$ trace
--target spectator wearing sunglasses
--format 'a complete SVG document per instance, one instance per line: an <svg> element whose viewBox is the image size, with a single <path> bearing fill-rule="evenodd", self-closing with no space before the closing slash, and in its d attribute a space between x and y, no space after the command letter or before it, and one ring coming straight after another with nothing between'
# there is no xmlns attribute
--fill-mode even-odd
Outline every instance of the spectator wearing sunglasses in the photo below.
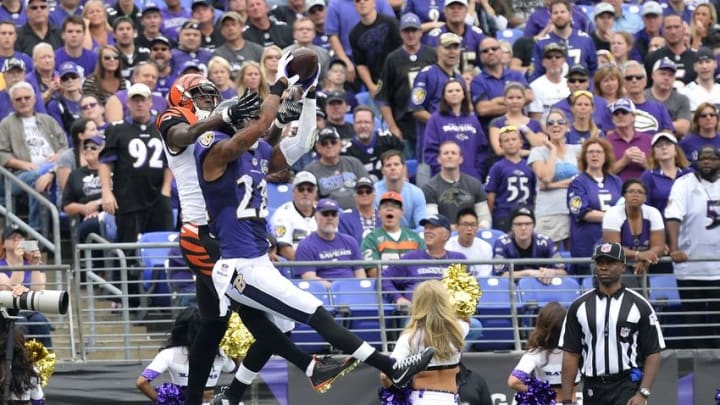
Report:
<svg viewBox="0 0 720 405"><path fill-rule="evenodd" d="M99 155L104 143L103 137L96 134L79 141L81 145L78 152L82 162L69 173L63 192L62 203L62 209L68 216L78 216L80 220L78 227L79 241L84 243L90 232L100 234L100 224L97 217L102 210L101 185L98 170L100 165L99 160ZM86 124L93 125L92 121L85 120Z"/></svg>
<svg viewBox="0 0 720 405"><path fill-rule="evenodd" d="M93 137L102 136L102 134L93 120L85 118L79 118L71 124L70 134L74 147L64 150L58 159L56 173L57 171L57 179L60 190L64 190L70 173L78 167L82 167L88 165L83 152L85 145L85 141Z"/></svg>
<svg viewBox="0 0 720 405"><path fill-rule="evenodd" d="M62 42L59 30L50 24L49 18L50 8L47 0L29 0L26 11L27 17L27 23L17 30L17 41L15 45L16 49L28 55L32 54L34 48L38 43L45 42L51 44L54 48L58 48L62 47Z"/></svg>
<svg viewBox="0 0 720 405"><path fill-rule="evenodd" d="M353 260L362 260L359 246L355 238L349 235L337 232L340 209L336 201L326 198L319 201L316 207L314 216L317 224L317 230L299 243L295 257L299 261L325 261L329 262ZM327 267L300 267L295 272L300 274L300 278L307 280L320 280L326 288L330 288L332 280L340 278L366 278L365 270L360 266L335 265Z"/></svg>
<svg viewBox="0 0 720 405"><path fill-rule="evenodd" d="M567 87L569 91L569 95L554 105L553 108L562 110L567 116L570 123L574 123L575 118L575 114L573 110L573 102L576 92L585 91L591 97L590 104L594 107L587 119L596 123L601 122L606 119L611 119L607 110L607 102L601 97L595 97L589 91L591 78L588 70L583 64L575 64L570 67L566 76ZM572 140L569 135L567 143L580 143Z"/></svg>
<svg viewBox="0 0 720 405"><path fill-rule="evenodd" d="M635 112L635 118L634 122L635 128L638 132L647 132L652 133L666 130L664 131L674 132L674 127L668 111L666 107L658 102L651 100L645 95L644 90L647 85L647 75L642 65L635 61L629 61L624 64L622 68L624 77L624 84L627 98L633 103ZM656 70L677 70L677 66L669 59L661 59L653 68L653 74L657 74Z"/></svg>
<svg viewBox="0 0 720 405"><path fill-rule="evenodd" d="M691 131L687 136L683 137L679 144L688 160L694 164L697 160L699 150L706 145L711 145L720 149L720 112L717 106L708 102L704 102L698 106L697 110L693 114Z"/></svg>
<svg viewBox="0 0 720 405"><path fill-rule="evenodd" d="M26 79L27 65L22 59L14 58L9 58L4 61L2 65L2 74L4 78L6 87L5 90L0 91L0 119L3 119L15 111L12 107L11 98L9 94L9 89L17 83L21 82ZM46 113L45 103L43 101L43 97L39 97L34 100L35 106L35 112ZM33 87L35 94L38 91Z"/></svg>
<svg viewBox="0 0 720 405"><path fill-rule="evenodd" d="M277 241L277 251L278 255L288 260L294 260L295 252L299 242L318 228L313 216L317 192L317 182L315 176L305 170L296 174L293 182L292 201L282 204L273 214L270 222L273 233Z"/></svg>
<svg viewBox="0 0 720 405"><path fill-rule="evenodd" d="M70 128L73 122L80 117L80 100L82 97L82 86L83 76L78 66L72 62L66 62L61 65L59 70L60 84L60 90L54 99L50 100L47 106L47 111L62 127L68 137L68 145L73 147L70 135Z"/></svg>
<svg viewBox="0 0 720 405"><path fill-rule="evenodd" d="M611 105L612 118L614 129L609 132L606 137L613 147L615 162L613 166L612 172L620 177L624 181L633 178L639 178L640 176L647 167L647 157L651 150L651 137L636 130L635 120L636 118L636 109L634 104L629 98L621 98Z"/></svg>

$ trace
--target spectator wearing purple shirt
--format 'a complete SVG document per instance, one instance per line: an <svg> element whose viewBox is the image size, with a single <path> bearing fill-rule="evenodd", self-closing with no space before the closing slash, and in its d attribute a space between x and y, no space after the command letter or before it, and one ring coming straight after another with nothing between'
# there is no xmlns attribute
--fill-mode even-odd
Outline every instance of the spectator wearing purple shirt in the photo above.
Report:
<svg viewBox="0 0 720 405"><path fill-rule="evenodd" d="M419 283L428 279L441 279L448 268L448 264L403 265L399 263L390 266L384 270L382 284L383 292L387 300L400 306L406 306L410 304L412 299L412 292ZM465 260L466 256L463 253L445 250L445 245L451 234L451 228L450 221L444 215L438 214L426 218L420 221L420 225L424 227L424 238L426 245L426 249L411 251L401 256L400 261L405 260Z"/></svg>
<svg viewBox="0 0 720 405"><path fill-rule="evenodd" d="M524 28L523 37L531 37L542 36L547 33L551 18L550 6L553 2L550 0L544 0L544 7L537 8L530 16L527 21ZM592 32L594 27L592 22L582 10L576 7L572 7L571 17L573 26L584 32Z"/></svg>
<svg viewBox="0 0 720 405"><path fill-rule="evenodd" d="M71 16L66 19L62 26L62 38L65 45L55 51L55 58L56 66L59 66L66 62L72 62L79 66L82 70L83 76L86 76L94 72L97 61L97 55L95 52L88 50L83 47L83 40L86 29L83 18L79 16Z"/></svg>
<svg viewBox="0 0 720 405"><path fill-rule="evenodd" d="M321 199L316 206L315 217L317 224L317 230L301 241L298 245L295 255L295 261L324 261L328 262L354 260L362 260L359 244L352 236L337 232L340 208L337 202L331 199ZM296 271L303 280L320 280L327 288L331 288L331 280L341 278L366 278L365 270L360 266L353 268L341 265L336 266L300 267Z"/></svg>
<svg viewBox="0 0 720 405"><path fill-rule="evenodd" d="M566 76L566 81L569 91L569 95L555 104L552 108L563 110L572 125L574 123L574 113L571 106L574 94L579 91L587 91L591 98L590 103L592 107L591 115L586 117L588 121L599 122L607 116L606 112L607 106L605 100L598 96L594 97L589 91L591 78L588 70L583 64L575 64L570 67ZM568 143L579 143L575 137L568 135ZM571 125L571 133L574 127Z"/></svg>
<svg viewBox="0 0 720 405"><path fill-rule="evenodd" d="M415 78L410 99L410 109L417 121L417 149L419 161L424 161L421 154L424 137L425 126L430 117L437 109L443 95L443 87L450 78L454 78L462 83L464 78L454 68L459 62L461 38L454 33L446 33L441 36L440 45L437 49L438 60L437 64L425 67Z"/></svg>
<svg viewBox="0 0 720 405"><path fill-rule="evenodd" d="M535 232L535 217L533 211L525 207L517 207L510 216L511 231L496 240L494 246L494 259L522 259L537 258L548 259L553 258L558 259L562 258L556 245L549 237ZM514 265L513 277L514 282L521 277L533 277L548 285L553 277L566 275L565 264L559 263L551 267L544 267L544 265L534 264ZM494 276L510 277L508 264L495 264L492 272Z"/></svg>
<svg viewBox="0 0 720 405"><path fill-rule="evenodd" d="M427 123L422 154L425 163L430 166L432 177L440 173L440 163L438 159L440 145L448 141L453 141L460 146L463 160L460 166L460 171L481 181L484 177L484 166L489 154L489 148L488 141L473 111L470 110L470 99L464 81L458 81L450 78L445 84L442 91L443 95L437 112L433 113Z"/></svg>
<svg viewBox="0 0 720 405"><path fill-rule="evenodd" d="M526 160L520 154L522 147L522 138L518 129L512 126L502 127L499 133L500 146L503 152L503 158L495 162L490 169L485 188L488 200L488 206L491 211L493 228L508 232L510 228L509 218L512 211L518 206L529 206L534 203L536 186L535 174L527 164Z"/></svg>
<svg viewBox="0 0 720 405"><path fill-rule="evenodd" d="M527 98L532 100L532 92L526 79L524 73L506 68L501 61L502 50L497 39L490 37L486 37L481 41L478 49L482 70L471 82L470 89L472 102L479 117L484 130L486 131L491 120L507 112L504 96L505 85L510 82L518 82L527 88Z"/></svg>
<svg viewBox="0 0 720 405"><path fill-rule="evenodd" d="M187 8L183 7L180 0L166 0L164 4L168 7L165 9L161 9L162 21L161 31L162 31L164 35L174 41L178 39L179 32L182 25L191 18L191 7Z"/></svg>
<svg viewBox="0 0 720 405"><path fill-rule="evenodd" d="M56 28L61 28L68 17L73 16L80 16L81 18L83 7L81 4L82 0L58 0L54 8L52 8L49 17L50 25Z"/></svg>
<svg viewBox="0 0 720 405"><path fill-rule="evenodd" d="M375 196L374 183L369 177L362 177L356 182L355 189L355 207L342 212L339 219L338 232L352 236L356 239L358 246L360 246L364 237L375 229L381 227L382 222L377 210L374 205Z"/></svg>
<svg viewBox="0 0 720 405"><path fill-rule="evenodd" d="M633 178L639 178L646 167L646 158L651 149L651 136L637 132L634 125L635 117L635 107L631 100L626 98L622 98L613 103L611 107L613 124L615 128L608 133L606 137L613 147L615 162L612 171L624 181Z"/></svg>
<svg viewBox="0 0 720 405"><path fill-rule="evenodd" d="M596 243L602 239L602 223L605 212L617 202L621 195L622 180L611 172L614 161L611 145L605 140L601 138L593 138L583 143L578 162L578 167L581 173L571 182L568 188L567 202L570 215L570 252L573 257L591 257ZM573 264L573 273L577 275L591 275L591 269L589 263Z"/></svg>
<svg viewBox="0 0 720 405"><path fill-rule="evenodd" d="M692 171L689 167L689 163L678 144L677 138L672 133L666 132L660 132L654 135L651 143L652 147L652 152L649 156L648 161L648 169L642 174L641 179L647 190L647 204L658 209L662 214L666 208L671 188L676 179Z"/></svg>
<svg viewBox="0 0 720 405"><path fill-rule="evenodd" d="M200 64L201 70L207 72L207 64L212 56L212 52L201 47L201 36L200 24L194 20L189 20L183 24L180 30L178 38L178 47L172 50L172 64L175 69L180 69L187 61L195 61Z"/></svg>
<svg viewBox="0 0 720 405"><path fill-rule="evenodd" d="M544 54L545 47L551 43L557 43L562 45L566 50L566 63L570 66L577 64L584 64L592 74L598 67L595 45L591 37L585 32L571 26L571 4L566 0L553 0L550 5L552 26L549 32L544 36L538 38L533 51L533 62L534 70L531 76L531 81L545 73L545 68L542 63Z"/></svg>
<svg viewBox="0 0 720 405"><path fill-rule="evenodd" d="M360 22L360 17L355 8L353 0L330 0L326 9L325 26L325 33L329 38L330 44L335 56L345 62L348 69L348 80L351 82L355 80L356 76L355 66L352 60L352 49L350 45L349 35L351 30ZM394 10L390 6L386 0L374 0L376 10L380 13L391 17L395 16Z"/></svg>
<svg viewBox="0 0 720 405"><path fill-rule="evenodd" d="M29 71L32 71L32 67L33 65L30 56L22 52L15 50L17 39L17 28L10 22L0 20L0 64L4 63L6 59L14 58L22 60L25 64Z"/></svg>
<svg viewBox="0 0 720 405"><path fill-rule="evenodd" d="M26 24L27 20L26 10L23 8L25 3L21 0L0 0L0 21L12 23L17 28L19 28Z"/></svg>
<svg viewBox="0 0 720 405"><path fill-rule="evenodd" d="M665 0L662 2L663 12L664 16L672 16L670 15L679 16L683 22L690 24L692 20L693 9L690 8L690 6L686 5L684 0Z"/></svg>
<svg viewBox="0 0 720 405"><path fill-rule="evenodd" d="M445 0L445 24L428 32L423 41L426 45L437 48L440 42L441 36L445 33L453 33L462 38L461 45L461 51L460 70L477 65L477 54L481 41L486 37L480 28L466 22L466 18L468 14L468 0Z"/></svg>
<svg viewBox="0 0 720 405"><path fill-rule="evenodd" d="M594 116L598 108L594 104L595 101L602 103L601 110L606 110L607 106L602 98L594 95L585 89L573 92L570 97L570 109L573 119L570 125L570 131L568 132L567 141L570 144L581 144L588 139L604 136L604 134L596 125L597 120Z"/></svg>
<svg viewBox="0 0 720 405"><path fill-rule="evenodd" d="M515 82L509 82L505 87L503 95L503 104L506 110L504 114L494 119L490 122L488 131L491 150L494 156L503 156L503 151L500 145L499 137L499 133L502 128L508 126L512 126L517 129L522 136L522 148L519 154L523 157L528 157L531 146L539 146L543 144L545 137L542 133L542 128L540 123L534 119L528 117L524 112L524 108L527 103L527 97L528 91L521 83Z"/></svg>
<svg viewBox="0 0 720 405"><path fill-rule="evenodd" d="M6 60L2 65L2 71L7 89L0 91L0 120L11 114L13 110L8 90L15 84L25 79L26 75L25 65L23 61L19 59L12 58ZM35 102L35 111L38 112L45 113L46 111L45 104L41 95L37 95ZM38 94L38 90L34 90Z"/></svg>
<svg viewBox="0 0 720 405"><path fill-rule="evenodd" d="M656 101L650 99L645 95L644 90L647 82L645 70L641 64L635 61L628 61L623 65L624 85L628 99L633 103L635 111L635 118L634 123L636 131L646 133L654 133L660 131L673 131L674 127L667 108L662 104ZM666 69L665 63L673 63L669 60L662 59L655 69Z"/></svg>
<svg viewBox="0 0 720 405"><path fill-rule="evenodd" d="M82 83L83 77L78 66L71 62L66 62L59 66L60 90L56 97L47 104L47 113L52 116L65 131L68 141L68 146L73 147L72 138L70 135L70 128L73 122L80 117L80 101L82 97Z"/></svg>
<svg viewBox="0 0 720 405"><path fill-rule="evenodd" d="M699 105L693 115L690 133L681 139L679 144L688 160L694 165L697 160L698 152L704 145L711 145L716 148L720 148L720 119L720 112L716 105L707 102Z"/></svg>

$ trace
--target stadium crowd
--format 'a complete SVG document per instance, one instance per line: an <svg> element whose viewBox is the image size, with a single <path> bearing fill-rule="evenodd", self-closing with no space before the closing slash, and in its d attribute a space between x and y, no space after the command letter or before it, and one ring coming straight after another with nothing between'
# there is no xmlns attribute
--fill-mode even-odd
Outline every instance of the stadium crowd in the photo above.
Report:
<svg viewBox="0 0 720 405"><path fill-rule="evenodd" d="M119 242L135 242L138 233L173 229L173 212L177 199L154 118L167 109L176 78L191 72L206 76L226 99L254 90L265 98L277 78L280 55L302 46L314 49L322 66L315 148L288 170L272 174L267 180L291 186L292 198L274 210L268 231L277 241L277 260L414 259L461 259L590 257L599 240L621 243L628 258L627 281L643 272L676 274L686 311L709 311L709 317L691 322L716 325L707 335L720 335L720 271L709 262L686 262L687 258L714 256L720 239L720 111L718 2L647 1L629 5L617 0L581 5L562 0L512 7L503 0L329 0L294 0L272 7L264 0L134 2L123 0L108 5L99 0L2 0L0 6L0 163L27 184L55 200L68 215L80 216L80 235L99 232L101 212L117 216ZM379 271L398 276L442 277L442 266L417 266L298 269L288 277L327 281L339 277L375 277ZM563 275L590 276L590 266L528 266L515 268L515 277L534 277L544 283ZM393 303L410 305L414 281L386 280L383 285ZM42 232L48 227L41 205L29 198L29 225ZM476 277L507 276L506 266L476 265L470 269ZM491 229L503 232L490 243L474 235ZM296 122L284 127L282 136L293 136ZM658 261L661 256L671 256L675 265ZM708 347L710 339L689 342Z"/></svg>

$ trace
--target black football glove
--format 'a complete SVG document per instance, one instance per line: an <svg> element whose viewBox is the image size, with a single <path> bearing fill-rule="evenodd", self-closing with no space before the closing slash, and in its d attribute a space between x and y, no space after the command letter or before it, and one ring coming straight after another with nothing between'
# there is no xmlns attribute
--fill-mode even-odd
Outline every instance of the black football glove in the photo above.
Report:
<svg viewBox="0 0 720 405"><path fill-rule="evenodd" d="M238 98L236 103L223 112L223 120L227 123L236 125L246 120L258 118L261 105L259 94L253 91L244 93L244 95Z"/></svg>
<svg viewBox="0 0 720 405"><path fill-rule="evenodd" d="M302 100L293 100L290 98L286 98L279 107L278 112L276 118L279 127L283 127L289 123L298 120L300 117L302 109Z"/></svg>

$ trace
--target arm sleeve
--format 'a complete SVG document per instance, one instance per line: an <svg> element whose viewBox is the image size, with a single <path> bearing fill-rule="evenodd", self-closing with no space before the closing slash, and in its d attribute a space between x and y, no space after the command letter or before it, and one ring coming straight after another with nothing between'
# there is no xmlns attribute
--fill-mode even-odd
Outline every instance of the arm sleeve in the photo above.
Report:
<svg viewBox="0 0 720 405"><path fill-rule="evenodd" d="M565 351L576 353L581 353L582 347L582 332L576 314L578 309L576 304L571 304L570 308L569 308L562 326L558 347Z"/></svg>
<svg viewBox="0 0 720 405"><path fill-rule="evenodd" d="M645 301L645 305L641 306L642 313L640 317L639 328L638 344L640 348L640 352L647 355L659 352L665 348L665 343L660 324L656 314L652 307Z"/></svg>
<svg viewBox="0 0 720 405"><path fill-rule="evenodd" d="M576 177L570 184L568 187L567 196L567 204L570 214L577 222L581 222L586 213L593 209L590 205L590 197L580 177Z"/></svg>
<svg viewBox="0 0 720 405"><path fill-rule="evenodd" d="M427 98L427 77L426 70L423 70L416 76L413 83L413 87L411 93L408 110L411 111L421 111L426 109L424 104ZM420 144L418 147L422 147Z"/></svg>
<svg viewBox="0 0 720 405"><path fill-rule="evenodd" d="M534 352L528 352L524 353L519 361L513 370L519 370L524 372L529 375L534 373L536 366L537 357L537 353L533 351Z"/></svg>
<svg viewBox="0 0 720 405"><path fill-rule="evenodd" d="M480 75L477 76L475 76L471 82L470 88L471 98L473 105L480 101L490 100L486 91L486 87L484 86Z"/></svg>
<svg viewBox="0 0 720 405"><path fill-rule="evenodd" d="M406 276L405 266L388 266L383 272L383 279L382 284L384 295L390 302L395 303L397 299L403 296L400 291L405 290L403 283L399 278ZM397 278L393 280L389 278Z"/></svg>
<svg viewBox="0 0 720 405"><path fill-rule="evenodd" d="M646 211L650 224L651 231L665 230L664 223L661 213L656 208L649 206L645 206L642 208Z"/></svg>
<svg viewBox="0 0 720 405"><path fill-rule="evenodd" d="M682 222L686 214L687 198L689 197L690 191L687 186L690 182L686 179L680 178L673 183L669 196L668 203L665 209L665 219L675 219ZM686 176L693 175L690 174Z"/></svg>
<svg viewBox="0 0 720 405"><path fill-rule="evenodd" d="M285 222L283 213L286 211L282 207L276 211L271 218L271 229L277 240L278 244L293 245L292 237L293 233L293 228L290 221Z"/></svg>

